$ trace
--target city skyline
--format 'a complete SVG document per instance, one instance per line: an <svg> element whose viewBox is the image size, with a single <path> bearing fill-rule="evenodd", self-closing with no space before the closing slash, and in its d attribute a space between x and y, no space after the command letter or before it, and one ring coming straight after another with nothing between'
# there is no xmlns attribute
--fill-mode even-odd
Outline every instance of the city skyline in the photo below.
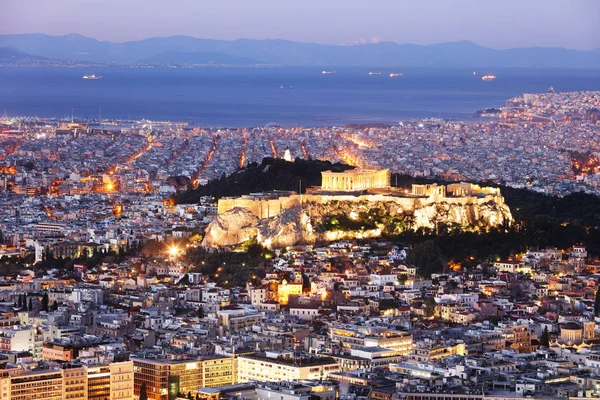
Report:
<svg viewBox="0 0 600 400"><path fill-rule="evenodd" d="M261 0L250 5L237 0L224 4L205 5L179 1L169 5L157 1L144 2L133 0L123 2L105 1L74 2L69 0L59 0L48 4L35 0L20 4L13 2L0 8L8 18L0 29L0 34L41 33L52 35L78 34L103 40L117 42L140 40L147 38L180 35L209 39L232 40L243 38L258 39L281 39L293 41L348 45L383 42L412 43L423 45L468 40L486 47L501 49L520 47L560 47L582 50L600 49L600 28L596 22L600 12L600 2L586 0L572 1L566 9L561 1L533 1L522 4L515 0L485 4L470 0L458 4L435 0L429 0L416 4L378 0L374 2L344 2L333 0L323 4L313 1L281 5L271 0ZM111 30L106 29L105 21L110 21Z"/></svg>

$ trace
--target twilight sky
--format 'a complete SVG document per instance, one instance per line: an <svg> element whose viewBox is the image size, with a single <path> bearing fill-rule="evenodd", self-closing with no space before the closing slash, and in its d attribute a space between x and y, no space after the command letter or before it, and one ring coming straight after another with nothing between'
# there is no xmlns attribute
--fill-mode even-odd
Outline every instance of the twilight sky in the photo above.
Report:
<svg viewBox="0 0 600 400"><path fill-rule="evenodd" d="M156 36L185 35L203 38L223 39L252 38L259 39L274 38L331 44L347 44L371 41L393 41L401 43L429 44L449 41L470 40L482 45L495 48L550 46L578 49L600 48L600 0L312 0L10 0L0 0L0 13L3 17L0 26L0 34L19 33L44 33L52 35L75 33L100 39L120 42Z"/></svg>

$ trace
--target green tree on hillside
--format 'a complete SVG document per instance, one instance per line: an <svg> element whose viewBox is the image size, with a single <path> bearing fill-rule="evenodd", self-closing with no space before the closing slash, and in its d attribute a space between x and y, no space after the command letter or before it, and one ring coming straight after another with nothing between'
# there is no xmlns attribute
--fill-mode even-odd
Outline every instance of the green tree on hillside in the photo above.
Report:
<svg viewBox="0 0 600 400"><path fill-rule="evenodd" d="M427 241L414 245L412 249L408 252L407 261L411 264L417 266L419 275L424 278L429 279L433 273L442 273L447 265L446 260L438 244L433 240L427 240Z"/></svg>

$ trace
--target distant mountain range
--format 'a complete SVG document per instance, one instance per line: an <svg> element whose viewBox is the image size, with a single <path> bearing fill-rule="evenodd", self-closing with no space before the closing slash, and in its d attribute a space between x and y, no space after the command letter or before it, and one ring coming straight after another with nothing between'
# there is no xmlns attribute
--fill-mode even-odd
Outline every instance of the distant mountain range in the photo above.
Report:
<svg viewBox="0 0 600 400"><path fill-rule="evenodd" d="M17 51L11 48L4 47L0 47L0 61L9 61L18 62L26 60L44 60L44 57L36 56Z"/></svg>
<svg viewBox="0 0 600 400"><path fill-rule="evenodd" d="M561 48L521 48L498 50L484 47L468 41L443 43L431 45L401 44L386 42L353 46L326 45L278 40L264 40L242 39L232 41L201 39L183 36L159 37L121 43L102 41L74 34L62 36L51 36L43 34L16 34L12 35L0 35L0 48L10 48L17 52L53 59L101 62L154 62L178 64L220 64L241 65L270 64L296 66L354 66L375 67L424 66L481 68L486 67L600 67L600 49L589 51L580 51Z"/></svg>

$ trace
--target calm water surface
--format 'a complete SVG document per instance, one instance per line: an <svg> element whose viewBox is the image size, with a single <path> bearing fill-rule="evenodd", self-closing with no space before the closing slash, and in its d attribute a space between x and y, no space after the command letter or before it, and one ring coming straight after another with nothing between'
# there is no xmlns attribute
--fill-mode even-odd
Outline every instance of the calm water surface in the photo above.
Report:
<svg viewBox="0 0 600 400"><path fill-rule="evenodd" d="M64 117L70 114L73 107L76 116L97 117L100 109L103 118L127 118L194 122L206 126L232 127L257 126L274 123L286 126L338 125L355 122L379 122L392 123L413 118L436 117L467 119L478 109L502 106L508 98L525 93L545 92L551 85L557 91L600 90L600 71L575 69L505 69L478 71L498 75L496 80L486 82L472 75L471 70L423 68L387 69L330 68L338 73L324 76L319 68L239 68L153 69L104 67L100 68L0 68L0 111L12 116ZM93 74L104 76L99 80L83 80L82 75ZM402 78L389 78L389 72L403 72ZM368 71L379 71L381 75L368 75Z"/></svg>

